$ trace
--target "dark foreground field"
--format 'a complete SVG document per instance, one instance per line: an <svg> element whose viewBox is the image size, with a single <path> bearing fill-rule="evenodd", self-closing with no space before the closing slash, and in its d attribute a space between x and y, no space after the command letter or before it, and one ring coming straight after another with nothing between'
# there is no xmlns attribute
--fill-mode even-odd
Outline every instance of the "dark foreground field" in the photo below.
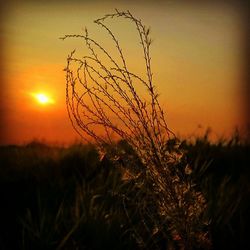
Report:
<svg viewBox="0 0 250 250"><path fill-rule="evenodd" d="M68 148L51 147L34 142L23 147L10 146L0 147L0 250L28 249L32 250L61 249L94 249L174 249L178 249L176 242L171 242L166 224L159 229L154 209L150 205L149 196L145 187L138 188L133 181L128 179L123 168L116 167L105 157L101 159L95 149L88 145L74 145ZM192 176L196 181L198 188L202 190L208 202L208 215L211 219L210 230L212 241L212 249L250 249L249 229L250 221L250 149L249 144L239 142L235 136L231 141L210 144L206 138L198 139L193 143L183 142L183 146L187 151L187 161L193 169ZM140 163L134 161L134 165Z"/></svg>

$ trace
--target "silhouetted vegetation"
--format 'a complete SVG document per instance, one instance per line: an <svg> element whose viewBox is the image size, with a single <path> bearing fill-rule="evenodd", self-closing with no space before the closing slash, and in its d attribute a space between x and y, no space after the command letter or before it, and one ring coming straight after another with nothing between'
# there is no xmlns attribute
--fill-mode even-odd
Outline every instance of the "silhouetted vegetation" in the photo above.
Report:
<svg viewBox="0 0 250 250"><path fill-rule="evenodd" d="M194 179L189 177L189 167L185 162L185 154L173 132L168 128L164 111L160 105L151 67L151 61L150 48L152 41L150 37L150 29L145 26L141 20L132 15L130 11L120 11L116 9L116 11L94 21L108 36L115 49L111 51L100 42L91 37L86 27L84 34L76 34L66 35L60 39L76 38L81 40L86 49L81 51L81 55L77 55L76 50L72 51L67 58L66 73L66 101L69 118L75 130L84 140L94 142L99 151L118 167L123 167L134 183L136 189L146 189L140 214L147 214L151 221L149 226L142 218L142 224L137 230L154 227L153 232L160 232L167 226L169 234L162 237L178 242L178 247L187 250L197 248L209 249L211 244L208 226L210 222L206 216L207 202L201 190L197 190ZM114 19L122 19L128 21L136 31L142 54L138 58L143 57L144 74L135 72L135 67L130 67L119 39L109 26L108 22ZM142 232L143 237L137 234L137 243L146 249L150 246L143 239L146 233ZM126 148L116 145L117 138L126 142ZM157 244L153 237L149 237L152 242L153 250ZM136 167L138 171L131 171L131 166ZM125 149L133 152L130 156Z"/></svg>
<svg viewBox="0 0 250 250"><path fill-rule="evenodd" d="M136 179L130 177L130 173L138 174L137 167L142 164L134 152L124 140L115 145L124 151L127 157L118 159L109 159L108 154L101 157L94 146L78 144L65 148L47 146L37 142L24 146L9 146L1 147L0 188L1 209L0 214L0 249L126 249L178 249L178 238L173 239L168 226L158 214L157 204L154 203L155 195L150 183L140 181L141 176ZM249 210L250 187L249 180L250 175L249 166L249 144L240 142L235 137L229 141L210 143L208 138L198 138L195 142L182 141L181 146L186 153L186 157L182 159L182 164L192 166L192 169L188 169L190 178L194 179L197 185L197 190L201 190L205 197L208 205L207 218L210 218L209 227L212 240L212 249L245 249L249 248L248 229L250 221ZM198 245L195 249L203 249Z"/></svg>

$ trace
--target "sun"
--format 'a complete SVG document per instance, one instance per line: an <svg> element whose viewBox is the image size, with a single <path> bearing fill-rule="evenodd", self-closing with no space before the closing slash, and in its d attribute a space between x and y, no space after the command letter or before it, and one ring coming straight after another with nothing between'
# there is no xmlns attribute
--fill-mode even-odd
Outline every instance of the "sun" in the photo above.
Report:
<svg viewBox="0 0 250 250"><path fill-rule="evenodd" d="M33 93L32 95L36 100L39 104L43 105L52 104L54 103L54 101L48 94L42 93Z"/></svg>
<svg viewBox="0 0 250 250"><path fill-rule="evenodd" d="M45 104L49 102L49 98L44 94L37 94L36 97L39 103Z"/></svg>

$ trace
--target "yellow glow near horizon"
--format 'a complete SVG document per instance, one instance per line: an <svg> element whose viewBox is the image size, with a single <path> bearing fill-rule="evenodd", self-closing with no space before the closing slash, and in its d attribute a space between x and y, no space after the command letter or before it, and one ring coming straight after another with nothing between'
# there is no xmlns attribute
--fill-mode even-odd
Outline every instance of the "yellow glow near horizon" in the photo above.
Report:
<svg viewBox="0 0 250 250"><path fill-rule="evenodd" d="M38 103L44 105L49 104L53 104L54 102L54 100L46 94L44 93L36 93L32 94Z"/></svg>

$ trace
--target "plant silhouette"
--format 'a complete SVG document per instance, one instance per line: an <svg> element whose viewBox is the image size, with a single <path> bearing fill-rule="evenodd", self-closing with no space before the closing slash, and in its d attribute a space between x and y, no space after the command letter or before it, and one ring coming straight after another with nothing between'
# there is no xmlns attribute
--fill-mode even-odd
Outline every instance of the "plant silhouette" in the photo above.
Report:
<svg viewBox="0 0 250 250"><path fill-rule="evenodd" d="M139 20L128 11L116 11L112 14L108 14L94 22L107 32L115 46L119 56L118 60L101 44L89 36L88 30L85 28L85 34L77 35L66 35L61 39L74 38L83 40L89 53L77 58L75 51L71 52L67 59L66 74L66 100L69 117L74 128L81 137L89 142L94 142L102 152L118 165L122 162L129 168L132 162L124 161L128 156L127 151L113 142L118 139L125 141L132 150L132 158L138 157L141 163L141 171L130 175L130 179L134 180L139 187L146 187L150 192L151 205L155 206L157 210L157 218L154 218L155 224L151 237L166 226L172 241L178 249L210 248L210 241L207 228L209 223L203 214L206 210L206 201L201 192L197 191L191 177L192 167L186 164L186 155L175 135L168 127L163 110L159 102L151 68L150 48L152 41L150 37L150 30ZM115 18L123 18L132 23L137 31L145 66L145 75L141 76L129 69L127 61L118 39L106 23L107 19ZM136 233L139 243L146 248L146 242ZM139 89L144 89L143 95L139 94Z"/></svg>

